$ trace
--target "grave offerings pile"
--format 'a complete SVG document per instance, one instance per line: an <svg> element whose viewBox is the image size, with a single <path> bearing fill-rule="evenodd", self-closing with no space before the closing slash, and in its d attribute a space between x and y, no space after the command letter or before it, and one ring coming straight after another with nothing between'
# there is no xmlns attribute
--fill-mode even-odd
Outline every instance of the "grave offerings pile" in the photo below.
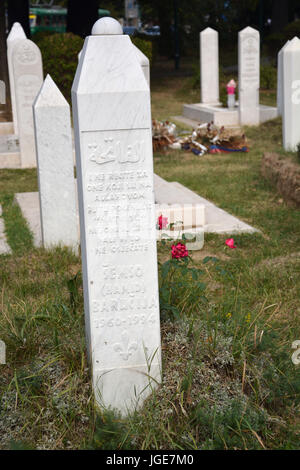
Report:
<svg viewBox="0 0 300 470"><path fill-rule="evenodd" d="M178 133L175 124L168 121L162 122L153 119L152 128L153 151L155 152L170 149L181 149L186 151L190 151L196 155L202 155L206 153L214 154L217 153L240 152L248 152L249 148L245 134L240 134L239 130L227 129L223 126L219 127L211 123L200 124L191 132Z"/></svg>

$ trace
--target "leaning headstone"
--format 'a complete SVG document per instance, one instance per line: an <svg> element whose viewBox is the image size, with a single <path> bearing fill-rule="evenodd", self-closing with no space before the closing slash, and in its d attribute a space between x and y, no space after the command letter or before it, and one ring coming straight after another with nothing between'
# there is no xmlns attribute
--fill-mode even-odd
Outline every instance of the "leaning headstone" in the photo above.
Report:
<svg viewBox="0 0 300 470"><path fill-rule="evenodd" d="M300 39L295 37L285 46L282 57L283 61L283 112L282 116L283 142L284 149L288 151L297 151L297 146L300 142L300 128L299 124L300 120Z"/></svg>
<svg viewBox="0 0 300 470"><path fill-rule="evenodd" d="M86 38L74 81L72 91L78 189L87 342L89 355L92 364L94 389L97 403L101 406L115 408L125 415L143 402L155 384L161 380L160 333L155 222L155 210L153 188L153 170L151 124L150 91L129 36L124 35L120 24L111 18L102 18L96 22L92 30L92 35Z"/></svg>
<svg viewBox="0 0 300 470"><path fill-rule="evenodd" d="M65 245L73 248L77 253L78 243L78 227L76 209L76 200L71 129L70 107L51 77L48 74L34 103L33 108L37 157L42 237L43 245L47 248L57 245Z"/></svg>
<svg viewBox="0 0 300 470"><path fill-rule="evenodd" d="M201 88L201 103L214 105L219 104L219 69L218 32L208 27L200 33L200 66Z"/></svg>
<svg viewBox="0 0 300 470"><path fill-rule="evenodd" d="M13 73L14 77L16 101L19 136L21 160L21 167L24 168L36 167L36 156L34 138L33 115L32 105L43 83L43 74L41 53L37 45L28 39L17 41L13 47L12 56Z"/></svg>
<svg viewBox="0 0 300 470"><path fill-rule="evenodd" d="M282 117L283 107L283 53L286 47L289 43L289 39L283 47L282 47L278 53L277 58L277 103L278 115Z"/></svg>
<svg viewBox="0 0 300 470"><path fill-rule="evenodd" d="M259 115L259 97L260 75L260 36L258 31L250 27L247 27L238 33L238 73L239 95L239 120L241 125L258 125L260 120Z"/></svg>
<svg viewBox="0 0 300 470"><path fill-rule="evenodd" d="M10 32L7 37L7 57L9 77L10 90L12 111L14 131L15 134L18 135L18 126L17 113L15 91L15 85L13 72L12 59L12 53L13 47L16 43L16 41L26 39L25 33L20 23L15 22L12 27Z"/></svg>

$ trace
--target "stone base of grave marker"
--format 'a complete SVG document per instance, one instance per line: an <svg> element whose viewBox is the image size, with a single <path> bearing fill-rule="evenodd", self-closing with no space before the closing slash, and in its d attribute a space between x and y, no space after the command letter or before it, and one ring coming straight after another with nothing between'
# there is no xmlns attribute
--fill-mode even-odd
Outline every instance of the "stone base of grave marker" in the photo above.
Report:
<svg viewBox="0 0 300 470"><path fill-rule="evenodd" d="M13 122L0 122L0 136L3 135L13 134L14 132L14 127Z"/></svg>
<svg viewBox="0 0 300 470"><path fill-rule="evenodd" d="M204 105L200 103L194 104L183 104L183 117L198 122L213 122L216 126L235 127L240 126L238 106L233 110L223 107ZM262 123L275 118L278 116L278 111L276 107L274 107L263 105L259 105L259 121ZM176 117L177 120L180 120L180 117Z"/></svg>
<svg viewBox="0 0 300 470"><path fill-rule="evenodd" d="M194 232L197 232L197 228L204 229L204 233L253 233L258 231L258 230L233 216L179 183L177 182L168 182L154 173L155 211L157 217L161 214L166 217L177 218L183 206L188 206L197 211L197 226ZM17 193L15 196L15 202L19 204L23 215L27 221L30 229L33 233L35 246L41 246L42 240L41 233L39 196L38 192L32 192L30 193ZM184 226L182 233L189 233L193 232L189 226ZM175 214L174 207L176 206L180 208Z"/></svg>
<svg viewBox="0 0 300 470"><path fill-rule="evenodd" d="M17 138L14 134L0 135L0 169L9 168L21 168L21 159L19 149L19 143Z"/></svg>

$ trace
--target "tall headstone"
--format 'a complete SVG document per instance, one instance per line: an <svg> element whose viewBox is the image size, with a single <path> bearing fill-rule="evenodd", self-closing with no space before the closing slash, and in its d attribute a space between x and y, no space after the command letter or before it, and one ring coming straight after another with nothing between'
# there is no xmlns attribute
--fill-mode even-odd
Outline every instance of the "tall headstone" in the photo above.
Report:
<svg viewBox="0 0 300 470"><path fill-rule="evenodd" d="M133 44L132 44L137 56L139 62L141 66L145 77L150 88L150 63L148 57L137 47ZM80 59L82 51L81 50L78 54L78 61L80 61Z"/></svg>
<svg viewBox="0 0 300 470"><path fill-rule="evenodd" d="M134 49L136 52L137 57L140 64L142 68L144 75L149 86L150 88L150 65L148 57L137 47L133 44Z"/></svg>
<svg viewBox="0 0 300 470"><path fill-rule="evenodd" d="M282 116L283 142L284 149L290 151L297 151L297 146L300 142L300 128L299 124L300 120L300 38L294 37L286 46L283 51L282 59L283 61L283 112Z"/></svg>
<svg viewBox="0 0 300 470"><path fill-rule="evenodd" d="M57 245L71 246L76 253L78 248L79 234L77 218L73 156L70 113L70 107L51 77L47 75L33 106L37 158L40 206L43 245L47 248Z"/></svg>
<svg viewBox="0 0 300 470"><path fill-rule="evenodd" d="M200 33L200 59L201 103L214 105L219 104L219 57L218 32L213 29L208 27Z"/></svg>
<svg viewBox="0 0 300 470"><path fill-rule="evenodd" d="M151 388L160 380L161 368L160 333L154 198L153 185L153 168L151 126L150 91L129 36L124 35L120 24L111 18L102 18L96 22L92 30L92 35L86 38L72 88L72 94L79 201L80 227L87 343L93 372L93 383L97 404L118 409L123 415L137 406L151 393Z"/></svg>
<svg viewBox="0 0 300 470"><path fill-rule="evenodd" d="M241 125L258 125L260 120L259 115L259 98L260 76L260 36L258 31L250 27L247 27L238 33L238 74L239 96L239 120Z"/></svg>
<svg viewBox="0 0 300 470"><path fill-rule="evenodd" d="M36 157L34 137L33 114L32 105L43 83L43 74L41 53L37 45L29 39L19 40L13 47L12 56L12 61L15 89L16 103L19 134L21 161L21 167L24 168L36 167Z"/></svg>
<svg viewBox="0 0 300 470"><path fill-rule="evenodd" d="M282 47L278 53L277 58L277 103L278 115L282 117L283 107L283 52L290 41L288 40L284 46Z"/></svg>
<svg viewBox="0 0 300 470"><path fill-rule="evenodd" d="M25 33L20 23L15 22L12 27L10 32L7 37L7 57L9 77L10 90L12 111L14 129L14 133L18 136L18 124L16 104L15 89L15 85L13 72L12 59L12 53L13 47L16 43L16 41L26 39Z"/></svg>

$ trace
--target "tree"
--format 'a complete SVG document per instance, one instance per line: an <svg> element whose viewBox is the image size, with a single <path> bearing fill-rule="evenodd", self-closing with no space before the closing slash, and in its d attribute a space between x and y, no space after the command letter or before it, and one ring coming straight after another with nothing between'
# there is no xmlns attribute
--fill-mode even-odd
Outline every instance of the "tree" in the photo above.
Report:
<svg viewBox="0 0 300 470"><path fill-rule="evenodd" d="M82 3L76 0L68 0L67 6L68 10L67 15L67 31L73 33L82 37L85 37L91 34L91 30L94 24L98 18L98 0L86 0Z"/></svg>
<svg viewBox="0 0 300 470"><path fill-rule="evenodd" d="M7 0L8 26L10 30L14 22L19 22L22 26L27 37L27 39L31 37L30 33L29 14L29 0ZM3 3L3 1L0 2Z"/></svg>
<svg viewBox="0 0 300 470"><path fill-rule="evenodd" d="M277 32L281 32L284 27L288 24L289 18L289 1L287 0L284 1L280 0L273 0L272 11L272 15L271 32L273 33Z"/></svg>

